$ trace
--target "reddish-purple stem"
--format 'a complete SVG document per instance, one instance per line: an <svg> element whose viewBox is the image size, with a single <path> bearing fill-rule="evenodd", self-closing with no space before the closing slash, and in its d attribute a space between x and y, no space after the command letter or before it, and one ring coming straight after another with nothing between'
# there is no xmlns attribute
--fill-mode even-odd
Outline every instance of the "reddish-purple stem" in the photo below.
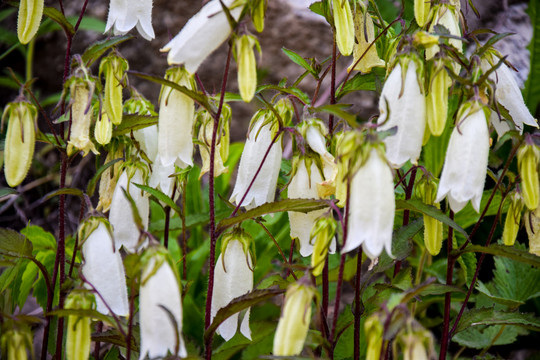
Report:
<svg viewBox="0 0 540 360"><path fill-rule="evenodd" d="M331 71L330 100L330 104L335 104L336 102L335 94L336 86L336 69L337 51L336 46L335 35L334 37L332 55ZM334 130L334 115L330 114L329 119L329 136L332 137Z"/></svg>
<svg viewBox="0 0 540 360"><path fill-rule="evenodd" d="M360 360L360 321L362 313L361 302L360 289L362 269L362 249L361 247L358 253L357 264L357 269L355 287L355 295L354 330L354 360Z"/></svg>
<svg viewBox="0 0 540 360"><path fill-rule="evenodd" d="M405 199L408 200L411 198L415 179L416 178L417 168L416 166L413 166L410 177L409 182L406 189ZM409 224L410 216L410 212L409 210L405 210L403 216L403 227L407 226ZM396 277L400 270L401 266L401 261L397 261L395 265L394 270L393 276Z"/></svg>
<svg viewBox="0 0 540 360"><path fill-rule="evenodd" d="M447 291L445 295L443 328L439 360L445 360L448 348L449 340L449 325L450 321L451 299L451 292ZM452 285L453 273L454 266L455 262L455 257L451 255L453 248L452 239L453 241L453 228L449 227L448 231L447 246L447 262L446 285ZM454 215L453 211L450 211L450 219L453 220L454 219Z"/></svg>

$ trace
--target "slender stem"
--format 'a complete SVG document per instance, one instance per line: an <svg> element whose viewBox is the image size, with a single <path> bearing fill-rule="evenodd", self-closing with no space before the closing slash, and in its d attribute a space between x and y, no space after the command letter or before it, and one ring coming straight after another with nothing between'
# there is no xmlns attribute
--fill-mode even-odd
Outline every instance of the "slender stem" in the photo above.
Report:
<svg viewBox="0 0 540 360"><path fill-rule="evenodd" d="M289 251L289 255L288 262L289 265L292 264L294 251L295 243L295 239L293 238L291 238L291 243ZM286 275L286 279L292 272L293 276L295 271L291 271L290 266L287 270ZM296 276L293 277L297 280Z"/></svg>
<svg viewBox="0 0 540 360"><path fill-rule="evenodd" d="M187 179L184 178L182 188L182 211L181 215L182 227L182 251L183 259L182 263L183 269L183 280L187 280L187 268L186 264L187 250L187 241L186 222L185 218L186 204L186 195Z"/></svg>
<svg viewBox="0 0 540 360"><path fill-rule="evenodd" d="M322 309L326 319L328 317L329 299L329 270L328 257L326 257L325 262L323 269L322 276Z"/></svg>
<svg viewBox="0 0 540 360"><path fill-rule="evenodd" d="M170 221L170 217L171 209L168 205L164 210L165 214L164 234L164 247L168 249L169 235Z"/></svg>
<svg viewBox="0 0 540 360"><path fill-rule="evenodd" d="M101 343L98 341L95 342L94 353L94 358L95 360L99 360L100 358L100 347ZM101 333L103 329L103 323L104 322L100 321L97 323L96 330L99 333Z"/></svg>
<svg viewBox="0 0 540 360"><path fill-rule="evenodd" d="M32 79L33 71L33 65L35 45L35 36L30 42L28 45L27 49L26 68L26 82L28 82Z"/></svg>
<svg viewBox="0 0 540 360"><path fill-rule="evenodd" d="M267 234L272 240L276 246L284 262L287 263L289 269L292 262L292 256L290 256L288 261L283 251L279 245L279 244L275 238L265 225L259 220L255 220L258 225L260 225ZM297 280L297 278L293 271L292 275L295 280ZM291 247L292 248L294 244L293 240ZM288 271L286 277L288 277L289 273Z"/></svg>
<svg viewBox="0 0 540 360"><path fill-rule="evenodd" d="M336 86L336 67L337 53L335 36L334 35L333 45L332 56L331 71L330 100L330 104L335 104L336 102L335 94ZM330 114L329 119L329 136L332 137L334 130L334 115Z"/></svg>
<svg viewBox="0 0 540 360"><path fill-rule="evenodd" d="M443 332L442 335L441 346L439 360L445 360L449 342L449 327L450 319L451 297L451 292L447 291L445 295L444 312ZM449 227L448 231L447 248L447 266L446 281L446 285L452 285L453 272L455 261L455 257L451 255L453 248L453 228ZM454 215L453 211L450 211L450 219L453 220L454 219Z"/></svg>
<svg viewBox="0 0 540 360"><path fill-rule="evenodd" d="M134 307L135 299L134 292L134 285L132 281L131 288L130 296L129 309L129 313L128 330L126 338L126 360L131 360L131 345L133 333L133 329Z"/></svg>
<svg viewBox="0 0 540 360"><path fill-rule="evenodd" d="M360 323L362 312L360 288L362 271L362 249L361 247L358 254L357 263L357 267L355 287L355 299L354 322L354 355L353 360L360 360Z"/></svg>
<svg viewBox="0 0 540 360"><path fill-rule="evenodd" d="M416 178L417 168L418 167L414 166L413 167L410 173L410 177L409 182L406 189L405 199L408 200L411 198L415 179ZM403 216L403 227L407 226L409 224L410 218L410 212L409 210L405 210ZM401 267L401 261L397 261L395 265L394 270L393 277L395 278L399 272Z"/></svg>
<svg viewBox="0 0 540 360"><path fill-rule="evenodd" d="M79 243L79 238L78 234L79 233L75 234L75 241L73 253L68 273L68 276L71 277L73 272L76 256L78 251ZM79 217L78 221L81 223L84 216L84 213L86 208L84 199L81 199L81 203Z"/></svg>
<svg viewBox="0 0 540 360"><path fill-rule="evenodd" d="M213 294L215 259L215 252L217 237L215 219L215 212L214 163L216 147L217 133L219 126L219 122L223 106L231 58L232 56L232 46L229 45L228 55L224 72L218 109L214 119L210 155L209 184L210 238L209 282L208 283L205 316L205 329L208 329L211 323L211 306ZM206 355L206 359L211 359L212 355L212 350L213 334L211 334L205 344Z"/></svg>

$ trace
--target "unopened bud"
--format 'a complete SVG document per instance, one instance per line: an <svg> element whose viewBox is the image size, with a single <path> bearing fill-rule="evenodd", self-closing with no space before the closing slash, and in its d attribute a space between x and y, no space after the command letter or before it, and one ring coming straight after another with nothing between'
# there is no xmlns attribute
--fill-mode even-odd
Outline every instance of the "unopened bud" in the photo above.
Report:
<svg viewBox="0 0 540 360"><path fill-rule="evenodd" d="M429 253L434 256L439 254L442 246L443 236L443 230L442 223L436 219L428 215L423 215L424 227L424 238L425 246ZM435 202L437 191L437 185L432 179L422 178L417 186L417 192L419 196L425 204L434 206L438 209L440 209L440 204Z"/></svg>
<svg viewBox="0 0 540 360"><path fill-rule="evenodd" d="M87 360L90 354L91 340L91 318L87 316L69 315L67 323L66 348L66 354L67 360ZM84 310L95 309L95 299L93 295L87 291L74 291L68 295L65 304L65 309Z"/></svg>
<svg viewBox="0 0 540 360"><path fill-rule="evenodd" d="M224 162L227 160L228 156L229 143L230 139L229 132L229 127L231 114L231 110L229 106L225 104L222 112L220 121L217 132L216 139L214 159L214 177L217 177L224 173L228 173L228 167L224 166ZM205 109L202 112L198 114L198 120L200 124L198 135L199 145L199 151L203 165L200 172L199 179L210 170L210 153L214 124L214 119Z"/></svg>
<svg viewBox="0 0 540 360"><path fill-rule="evenodd" d="M19 185L25 178L32 162L35 144L35 123L37 119L37 110L35 106L25 101L9 103L6 107L2 119L2 123L7 117L8 121L8 126L4 148L4 171L6 180L9 186L14 187Z"/></svg>
<svg viewBox="0 0 540 360"><path fill-rule="evenodd" d="M540 256L540 206L536 210L529 212L525 215L526 217L524 222L529 240L529 252L538 256Z"/></svg>
<svg viewBox="0 0 540 360"><path fill-rule="evenodd" d="M18 40L23 44L26 44L30 42L36 34L40 26L42 18L44 6L44 0L20 0L19 7L17 29Z"/></svg>
<svg viewBox="0 0 540 360"><path fill-rule="evenodd" d="M128 64L126 60L119 56L112 53L101 61L99 72L105 74L105 97L104 101L105 111L114 125L118 125L122 122L123 108L123 102L122 95L123 87L121 82L128 68Z"/></svg>
<svg viewBox="0 0 540 360"><path fill-rule="evenodd" d="M338 48L342 55L348 56L352 53L355 40L354 24L350 5L348 0L332 0L333 12L333 16L336 32L336 41Z"/></svg>
<svg viewBox="0 0 540 360"><path fill-rule="evenodd" d="M403 352L403 360L429 360L433 354L433 337L431 333L425 330L420 331L409 332L404 332L399 334L397 340L398 345L400 346Z"/></svg>
<svg viewBox="0 0 540 360"><path fill-rule="evenodd" d="M253 6L251 12L251 16L253 24L255 28L258 32L262 32L264 28L264 20L267 4L266 0L258 0Z"/></svg>
<svg viewBox="0 0 540 360"><path fill-rule="evenodd" d="M510 246L514 245L519 229L522 207L523 209L523 202L521 197L518 192L514 192L510 197L510 203L506 217L504 225L503 236L503 241L505 245Z"/></svg>
<svg viewBox="0 0 540 360"><path fill-rule="evenodd" d="M448 106L448 97L449 89L452 85L452 81L446 70L440 61L434 68L430 78L429 89L427 96L427 105L426 109L427 121L431 135L440 136L443 132L445 128L447 118Z"/></svg>
<svg viewBox="0 0 540 360"><path fill-rule="evenodd" d="M533 210L538 207L540 195L540 188L538 170L538 166L540 159L540 151L535 144L527 143L520 147L517 154L519 172L521 179L521 187L523 200L526 206L529 210Z"/></svg>
<svg viewBox="0 0 540 360"><path fill-rule="evenodd" d="M315 276L319 276L322 272L329 249L334 238L334 236L336 229L336 223L334 219L330 217L322 217L316 221L312 230L310 238L314 243L313 251L311 259L312 273Z"/></svg>
<svg viewBox="0 0 540 360"><path fill-rule="evenodd" d="M254 37L247 35L242 35L236 42L236 51L238 67L238 80L240 95L245 102L250 102L254 96L257 84L257 76L255 55L253 47L258 43Z"/></svg>
<svg viewBox="0 0 540 360"><path fill-rule="evenodd" d="M366 360L380 360L381 349L383 341L383 325L380 320L376 313L365 320L364 327L367 339L367 343Z"/></svg>
<svg viewBox="0 0 540 360"><path fill-rule="evenodd" d="M111 205L113 193L116 186L116 183L120 174L120 169L123 162L122 161L118 161L103 172L100 179L99 190L99 201L96 209L105 212L109 211ZM123 156L123 147L115 143L113 146L111 146L105 160L104 165L116 159L121 159Z"/></svg>
<svg viewBox="0 0 540 360"><path fill-rule="evenodd" d="M0 341L2 350L7 352L7 360L24 360L28 359L27 349L32 349L32 335L30 329L26 326L16 328L10 329L3 331Z"/></svg>
<svg viewBox="0 0 540 360"><path fill-rule="evenodd" d="M311 303L315 294L315 289L309 286L296 283L289 286L286 293L284 306L278 324L274 339L273 348L273 354L277 356L291 356L298 355L302 351L309 327L311 316Z"/></svg>
<svg viewBox="0 0 540 360"><path fill-rule="evenodd" d="M71 99L72 124L71 126L70 139L68 142L68 154L72 154L75 150L79 150L83 152L83 156L86 156L90 150L91 151L97 154L98 152L89 137L89 132L92 118L91 103L92 95L94 91L94 84L91 80L74 79L70 87Z"/></svg>
<svg viewBox="0 0 540 360"><path fill-rule="evenodd" d="M417 24L421 27L423 27L427 22L430 10L431 4L431 0L414 0L414 13Z"/></svg>
<svg viewBox="0 0 540 360"><path fill-rule="evenodd" d="M102 145L107 145L111 141L112 135L112 123L109 118L106 112L102 112L100 117L96 120L94 131L94 136L97 142Z"/></svg>

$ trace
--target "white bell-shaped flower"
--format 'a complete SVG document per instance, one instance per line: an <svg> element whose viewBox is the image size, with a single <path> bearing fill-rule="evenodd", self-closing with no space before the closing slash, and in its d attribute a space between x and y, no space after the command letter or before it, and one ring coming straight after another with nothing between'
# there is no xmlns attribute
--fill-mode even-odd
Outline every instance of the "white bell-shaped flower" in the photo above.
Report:
<svg viewBox="0 0 540 360"><path fill-rule="evenodd" d="M152 0L110 0L109 11L105 32L109 31L112 27L114 35L122 35L128 32L134 27L136 27L142 37L147 40L152 40L155 36L152 24Z"/></svg>
<svg viewBox="0 0 540 360"><path fill-rule="evenodd" d="M117 248L124 246L127 251L132 252L136 252L139 248L139 244L140 232L133 216L130 202L126 197L122 189L128 192L134 201L137 209L141 218L144 229L148 229L149 213L149 198L144 192L132 184L145 184L143 170L137 168L131 169L126 169L120 176L116 185L113 195L110 209L109 220L113 228L113 232L115 243Z"/></svg>
<svg viewBox="0 0 540 360"><path fill-rule="evenodd" d="M465 103L458 112L456 127L453 130L446 153L445 161L440 180L437 195L435 202L439 202L447 196L451 209L455 212L461 211L470 199L474 208L478 213L486 177L490 140L484 107L477 103Z"/></svg>
<svg viewBox="0 0 540 360"><path fill-rule="evenodd" d="M388 77L383 87L379 103L380 115L378 119L378 131L383 131L397 126L397 132L393 135L387 136L384 140L386 147L386 156L393 168L400 168L409 160L413 163L417 162L421 152L426 123L426 101L419 84L418 67L414 59L407 62L398 62ZM405 77L402 73L404 63L406 67Z"/></svg>
<svg viewBox="0 0 540 360"><path fill-rule="evenodd" d="M253 288L253 265L250 253L248 249L251 237L245 233L238 233L234 232L227 235L222 239L225 249L220 255L215 266L213 294L211 308L211 315L213 319L219 310L229 304L231 300L251 292ZM228 318L218 327L216 332L222 336L227 341L233 337L237 332L239 320L239 313L235 313ZM248 309L244 315L240 325L240 332L247 338L251 340L251 332L249 326L249 321L250 309Z"/></svg>
<svg viewBox="0 0 540 360"><path fill-rule="evenodd" d="M517 130L522 134L524 124L538 128L537 120L532 115L524 102L522 94L511 70L503 61L498 68L487 77L495 84L495 98L508 112ZM500 136L509 129L508 125L501 123L498 117L498 114L494 112L491 116L492 123ZM489 61L484 59L481 63L482 70L486 72L491 69L494 61L492 56Z"/></svg>
<svg viewBox="0 0 540 360"><path fill-rule="evenodd" d="M147 354L150 359L167 357L168 352L183 358L187 356L182 334L182 321L183 317L182 310L181 295L177 276L168 261L166 254L158 253L151 256L142 273L139 300L139 307L141 343L140 360L146 359Z"/></svg>
<svg viewBox="0 0 540 360"><path fill-rule="evenodd" d="M125 316L129 315L129 307L126 284L126 278L121 256L114 244L113 239L104 219L92 218L82 224L79 233L80 240L84 241L82 247L82 255L84 260L82 266L82 273L87 283L88 283L99 293L95 297L96 299L97 311L106 315L110 313L105 302L116 315Z"/></svg>
<svg viewBox="0 0 540 360"><path fill-rule="evenodd" d="M268 116L272 116L267 114L262 115L258 115L245 143L245 146L241 158L235 186L232 194L230 198L230 202L240 202L252 181L274 137L272 129L273 123L264 124ZM276 142L272 145L263 165L241 205L249 209L259 206L265 203L270 202L274 199L281 162L282 153L281 141L279 137Z"/></svg>
<svg viewBox="0 0 540 360"><path fill-rule="evenodd" d="M167 60L169 64L183 64L190 73L194 74L204 60L224 42L228 39L231 33L231 27L228 21L227 16L223 10L220 0L211 0L195 15L189 20L179 34L160 50L164 52L169 52ZM237 21L242 11L243 6L239 5L232 8L234 0L223 0L222 3L229 8L231 16Z"/></svg>
<svg viewBox="0 0 540 360"><path fill-rule="evenodd" d="M395 205L394 185L392 171L388 165L380 149L372 148L364 163L352 177L350 184L348 230L348 236L342 252L346 253L363 245L363 249L367 256L372 259L377 257L382 253L383 247L391 257L392 241L392 234L394 221Z"/></svg>

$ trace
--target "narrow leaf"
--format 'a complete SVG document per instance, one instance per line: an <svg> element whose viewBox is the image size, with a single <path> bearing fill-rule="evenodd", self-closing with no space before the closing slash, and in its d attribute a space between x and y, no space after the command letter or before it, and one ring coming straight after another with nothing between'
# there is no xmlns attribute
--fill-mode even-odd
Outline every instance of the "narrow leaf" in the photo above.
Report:
<svg viewBox="0 0 540 360"><path fill-rule="evenodd" d="M508 311L498 311L491 308L482 308L480 309L476 309L465 312L462 317L456 330L456 333L464 330L470 327L481 325L515 325L523 327L530 330L540 331L540 319L536 318L533 314Z"/></svg>
<svg viewBox="0 0 540 360"><path fill-rule="evenodd" d="M325 105L312 109L319 112L325 112L334 115L343 119L351 126L356 126L357 122L356 120L356 116L351 114L344 110L345 107L349 107L349 105L341 104L335 104L331 105Z"/></svg>
<svg viewBox="0 0 540 360"><path fill-rule="evenodd" d="M134 185L153 196L158 200L164 203L176 212L181 216L182 211L181 209L170 197L159 190L151 187L139 184L134 184Z"/></svg>
<svg viewBox="0 0 540 360"><path fill-rule="evenodd" d="M68 20L60 11L55 8L51 7L44 7L43 11L43 15L47 16L61 26L61 27L64 31L65 32L71 35L75 35L75 30L71 23Z"/></svg>
<svg viewBox="0 0 540 360"><path fill-rule="evenodd" d="M158 123L158 116L146 116L133 114L127 115L129 114L124 114L122 118L122 123L115 128L113 132L113 136L117 136L127 134L133 130L137 130L154 125Z"/></svg>
<svg viewBox="0 0 540 360"><path fill-rule="evenodd" d="M518 261L525 264L528 264L535 267L540 268L540 257L537 256L526 251L503 245L493 244L487 247L478 245L469 245L462 250L457 250L452 253L455 255L460 255L464 253L471 252L476 252L490 254L504 257Z"/></svg>
<svg viewBox="0 0 540 360"><path fill-rule="evenodd" d="M421 200L411 199L409 200L396 200L396 210L409 210L419 212L432 217L449 226L453 228L462 234L466 237L469 237L466 231L454 221L447 216L439 209L433 206L424 204Z"/></svg>
<svg viewBox="0 0 540 360"><path fill-rule="evenodd" d="M526 104L533 115L536 113L537 106L540 101L540 4L536 1L529 1L528 7L527 11L530 17L532 28L533 26L533 36L528 48L530 52L530 69L529 76L526 82L524 95Z"/></svg>
<svg viewBox="0 0 540 360"><path fill-rule="evenodd" d="M0 228L0 252L6 255L15 256L19 256L23 255L28 256L32 256L32 246L31 242L27 240L25 236L16 231L10 229L4 228Z"/></svg>
<svg viewBox="0 0 540 360"><path fill-rule="evenodd" d="M91 197L94 193L96 186L97 183L103 173L103 172L116 163L123 160L122 158L118 158L111 161L103 165L97 170L95 174L89 182L87 186L86 192L89 197Z"/></svg>
<svg viewBox="0 0 540 360"><path fill-rule="evenodd" d="M96 42L91 46L83 53L82 58L83 62L88 66L92 65L96 61L108 50L113 47L114 47L127 40L134 37L131 35L125 35L121 36L118 36L110 38L106 40Z"/></svg>
<svg viewBox="0 0 540 360"><path fill-rule="evenodd" d="M308 62L298 54L295 52L284 47L282 47L282 51L295 63L303 68L313 75L317 80L318 78L318 74Z"/></svg>
<svg viewBox="0 0 540 360"><path fill-rule="evenodd" d="M79 189L75 188L63 188L52 192L48 194L44 197L44 200L48 200L56 196L63 195L71 195L81 197L85 196L84 195L83 191Z"/></svg>

